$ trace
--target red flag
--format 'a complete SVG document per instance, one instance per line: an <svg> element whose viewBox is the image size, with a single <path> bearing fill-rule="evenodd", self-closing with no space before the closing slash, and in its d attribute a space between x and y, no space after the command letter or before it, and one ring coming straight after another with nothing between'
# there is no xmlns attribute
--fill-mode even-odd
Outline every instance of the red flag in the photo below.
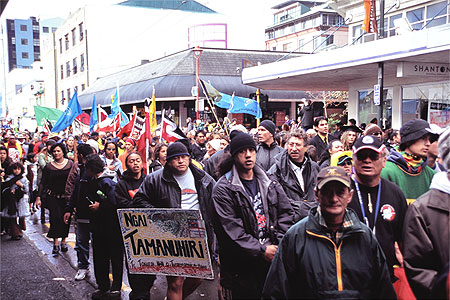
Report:
<svg viewBox="0 0 450 300"><path fill-rule="evenodd" d="M176 123L167 116L165 114L165 110L162 115L161 130L161 137L168 142L174 142L178 140L179 139L187 139L187 138L180 128L178 127Z"/></svg>
<svg viewBox="0 0 450 300"><path fill-rule="evenodd" d="M148 150L151 139L150 123L149 108L150 103L150 99L146 98L145 101L144 108L145 106L145 123L140 136L138 143L138 151L141 155L143 160L144 171L148 172L147 168L148 162L147 164L148 156Z"/></svg>
<svg viewBox="0 0 450 300"><path fill-rule="evenodd" d="M95 131L111 132L115 132L116 127L117 128L120 128L120 124L121 118L120 114L117 114L114 118L114 119L107 118L101 122L98 123L95 127Z"/></svg>
<svg viewBox="0 0 450 300"><path fill-rule="evenodd" d="M98 107L98 112L99 116L98 121L99 123L107 119L108 117L108 115L105 110L100 107Z"/></svg>
<svg viewBox="0 0 450 300"><path fill-rule="evenodd" d="M126 136L130 136L133 128L137 113L138 112L134 112L132 119L118 132L117 136L120 137L124 134L126 134Z"/></svg>

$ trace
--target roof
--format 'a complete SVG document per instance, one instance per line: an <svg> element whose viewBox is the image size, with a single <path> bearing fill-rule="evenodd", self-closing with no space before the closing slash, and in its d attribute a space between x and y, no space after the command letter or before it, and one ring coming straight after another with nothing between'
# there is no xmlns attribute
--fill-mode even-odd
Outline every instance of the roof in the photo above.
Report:
<svg viewBox="0 0 450 300"><path fill-rule="evenodd" d="M155 9L162 9L177 10L193 12L202 13L217 13L217 12L197 2L192 0L188 1L184 0L129 0L117 4L119 5Z"/></svg>
<svg viewBox="0 0 450 300"><path fill-rule="evenodd" d="M111 106L111 97L119 85L120 104L127 104L140 103L147 97L151 97L154 85L157 101L180 100L193 100L194 98L191 93L192 87L196 85L196 60L193 54L194 47L163 57L141 65L97 79L94 83L79 96L79 101L82 109L90 109L95 94L97 104L104 106ZM241 75L244 59L256 65L258 63L265 64L273 62L287 54L286 52L240 50L209 48L202 48L203 52L199 60L199 78L210 82L218 91L232 95L233 91L237 96L246 97L255 92L256 88L242 84ZM278 91L263 91L262 92L269 95L269 99L300 99L306 96L304 92ZM300 56L296 52L291 57Z"/></svg>

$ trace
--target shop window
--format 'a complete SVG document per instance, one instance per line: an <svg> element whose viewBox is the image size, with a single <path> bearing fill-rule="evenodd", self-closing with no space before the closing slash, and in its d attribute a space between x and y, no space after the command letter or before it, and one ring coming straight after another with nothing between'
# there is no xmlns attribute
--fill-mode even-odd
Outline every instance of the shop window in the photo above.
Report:
<svg viewBox="0 0 450 300"><path fill-rule="evenodd" d="M371 120L378 117L378 106L374 104L374 96L373 89L368 90L361 90L358 92L359 100L359 124L364 123L368 124ZM392 95L393 93L391 88L387 88L389 89L384 89L383 98L383 122L382 126L389 129L392 125Z"/></svg>

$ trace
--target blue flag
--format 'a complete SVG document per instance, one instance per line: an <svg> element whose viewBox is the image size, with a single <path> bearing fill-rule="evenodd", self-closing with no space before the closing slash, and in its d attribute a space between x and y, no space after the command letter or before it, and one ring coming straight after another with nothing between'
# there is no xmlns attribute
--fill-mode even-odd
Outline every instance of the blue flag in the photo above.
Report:
<svg viewBox="0 0 450 300"><path fill-rule="evenodd" d="M112 97L111 114L109 116L112 120L119 112L119 96L117 88L116 91L114 95Z"/></svg>
<svg viewBox="0 0 450 300"><path fill-rule="evenodd" d="M228 109L230 113L243 113L250 114L254 116L258 119L262 118L262 112L260 106L257 101L252 99L241 97L236 96L232 96L225 94L221 93L222 97L220 101L215 103L219 107L226 109Z"/></svg>
<svg viewBox="0 0 450 300"><path fill-rule="evenodd" d="M96 102L96 98L95 94L93 100L92 109L90 115L90 132L92 132L94 131L94 127L98 122L98 114Z"/></svg>
<svg viewBox="0 0 450 300"><path fill-rule="evenodd" d="M125 113L123 112L121 108L120 107L120 112L122 119L120 125L121 129L122 128L127 124L129 123L129 119Z"/></svg>
<svg viewBox="0 0 450 300"><path fill-rule="evenodd" d="M52 132L57 132L57 133L65 129L70 126L78 115L82 114L82 110L78 100L77 93L76 89L74 93L74 94L69 102L67 107L66 109L53 127L51 131Z"/></svg>

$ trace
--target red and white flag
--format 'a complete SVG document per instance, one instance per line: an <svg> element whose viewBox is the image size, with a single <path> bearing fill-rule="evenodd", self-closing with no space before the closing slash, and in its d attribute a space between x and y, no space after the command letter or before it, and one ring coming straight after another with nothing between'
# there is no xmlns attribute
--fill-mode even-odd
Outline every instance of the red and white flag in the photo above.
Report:
<svg viewBox="0 0 450 300"><path fill-rule="evenodd" d="M148 174L148 162L147 164L148 156L148 152L149 146L151 139L150 120L149 109L150 103L150 99L146 98L144 103L145 113L145 122L143 128L142 128L140 137L138 143L138 151L141 155L143 162L144 169Z"/></svg>
<svg viewBox="0 0 450 300"><path fill-rule="evenodd" d="M96 125L94 130L97 131L110 132L114 132L117 130L116 129L120 128L121 116L121 114L117 114L114 118L114 119L107 118L100 122Z"/></svg>
<svg viewBox="0 0 450 300"><path fill-rule="evenodd" d="M174 142L180 139L188 139L182 131L172 119L165 115L165 110L164 110L162 115L161 130L161 137L168 142Z"/></svg>
<svg viewBox="0 0 450 300"><path fill-rule="evenodd" d="M99 106L98 109L98 121L99 123L106 120L108 117L108 115L106 111Z"/></svg>

